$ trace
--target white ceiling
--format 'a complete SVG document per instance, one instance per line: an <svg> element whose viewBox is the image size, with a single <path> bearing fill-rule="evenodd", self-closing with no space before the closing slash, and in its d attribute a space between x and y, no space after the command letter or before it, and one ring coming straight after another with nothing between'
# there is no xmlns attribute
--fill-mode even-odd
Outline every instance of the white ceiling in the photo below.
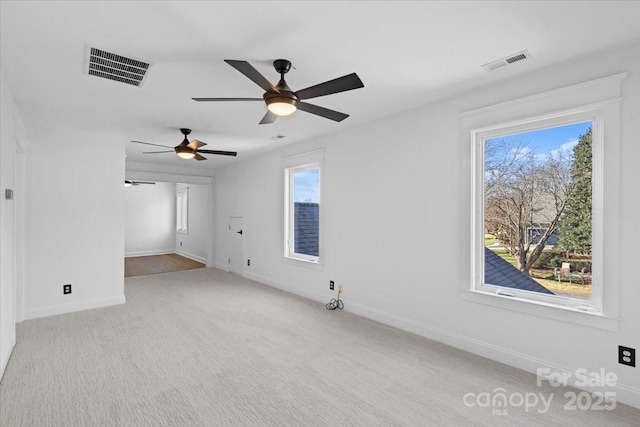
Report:
<svg viewBox="0 0 640 427"><path fill-rule="evenodd" d="M126 146L127 161L205 168L224 166L271 149L399 113L470 88L618 45L640 40L640 1L481 1L403 2L399 1L287 2L257 1L248 2L92 1L1 1L0 12L1 67L32 141L44 143L73 137L85 142L105 138ZM222 60L227 59L247 60L275 85L278 77L271 63L280 57L291 60L295 68L285 77L291 89L297 90L353 72L358 73L366 88L313 99L309 102L350 114L341 124L299 111L270 125L257 125L267 109L262 102L197 103L191 97L260 97L264 91ZM146 82L139 88L86 75L83 71L85 44L152 63ZM148 147L127 142L133 139L171 146L181 142L180 126L194 129L190 137L209 143L207 149L238 150L238 158L208 155L208 161L181 160L172 154L141 155ZM532 53L531 59L491 72L484 71L480 65L526 49ZM273 140L275 135L286 135L285 139Z"/></svg>

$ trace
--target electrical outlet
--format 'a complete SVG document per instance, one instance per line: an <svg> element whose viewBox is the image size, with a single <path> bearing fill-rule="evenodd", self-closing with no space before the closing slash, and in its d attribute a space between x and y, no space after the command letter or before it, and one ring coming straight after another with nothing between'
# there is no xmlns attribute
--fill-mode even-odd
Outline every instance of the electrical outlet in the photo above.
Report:
<svg viewBox="0 0 640 427"><path fill-rule="evenodd" d="M248 266L252 265L250 263L250 259L247 259L247 266Z"/></svg>
<svg viewBox="0 0 640 427"><path fill-rule="evenodd" d="M635 367L635 349L623 346L619 346L619 363L625 365L632 366L630 367Z"/></svg>
<svg viewBox="0 0 640 427"><path fill-rule="evenodd" d="M66 284L64 285L63 286L63 294L71 294L72 292L72 285L70 284Z"/></svg>
<svg viewBox="0 0 640 427"><path fill-rule="evenodd" d="M338 287L339 292L342 292L343 290L343 285L341 284L339 284Z"/></svg>
<svg viewBox="0 0 640 427"><path fill-rule="evenodd" d="M334 290L334 281L332 280L330 280L329 284L329 288L330 290Z"/></svg>

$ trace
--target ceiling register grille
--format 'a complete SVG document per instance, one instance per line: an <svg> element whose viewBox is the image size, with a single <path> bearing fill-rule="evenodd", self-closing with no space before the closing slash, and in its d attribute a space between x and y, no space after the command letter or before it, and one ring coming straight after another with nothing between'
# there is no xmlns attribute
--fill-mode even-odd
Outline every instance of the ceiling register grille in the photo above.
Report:
<svg viewBox="0 0 640 427"><path fill-rule="evenodd" d="M92 47L87 49L86 68L87 74L116 81L139 87L143 82L151 64L119 55Z"/></svg>
<svg viewBox="0 0 640 427"><path fill-rule="evenodd" d="M524 60L530 57L531 55L528 50L526 50L501 59L482 65L485 70L490 71L494 70L498 68Z"/></svg>

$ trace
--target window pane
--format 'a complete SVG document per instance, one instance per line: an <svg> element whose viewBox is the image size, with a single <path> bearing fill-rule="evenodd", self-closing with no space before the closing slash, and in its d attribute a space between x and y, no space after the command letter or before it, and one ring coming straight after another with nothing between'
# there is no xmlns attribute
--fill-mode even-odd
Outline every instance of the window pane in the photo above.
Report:
<svg viewBox="0 0 640 427"><path fill-rule="evenodd" d="M311 256L319 256L319 169L316 168L293 174L294 230L294 252Z"/></svg>
<svg viewBox="0 0 640 427"><path fill-rule="evenodd" d="M176 229L182 231L187 231L187 217L188 193L184 192L185 193L178 193L176 196Z"/></svg>
<svg viewBox="0 0 640 427"><path fill-rule="evenodd" d="M182 206L181 208L182 202L181 204L182 200L181 194L177 194L176 197L176 229L179 230L181 229L182 221Z"/></svg>
<svg viewBox="0 0 640 427"><path fill-rule="evenodd" d="M488 284L541 293L591 300L592 218L592 122L582 122L568 125L503 136L484 140L484 243L485 247L484 282Z"/></svg>

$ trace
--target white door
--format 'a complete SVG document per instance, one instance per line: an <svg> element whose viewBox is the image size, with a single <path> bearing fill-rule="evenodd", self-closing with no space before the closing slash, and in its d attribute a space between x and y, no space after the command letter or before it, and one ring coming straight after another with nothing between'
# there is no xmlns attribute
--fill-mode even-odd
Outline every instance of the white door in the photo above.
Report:
<svg viewBox="0 0 640 427"><path fill-rule="evenodd" d="M244 247L243 217L229 217L228 234L228 263L230 271L237 274L242 275L243 271Z"/></svg>

